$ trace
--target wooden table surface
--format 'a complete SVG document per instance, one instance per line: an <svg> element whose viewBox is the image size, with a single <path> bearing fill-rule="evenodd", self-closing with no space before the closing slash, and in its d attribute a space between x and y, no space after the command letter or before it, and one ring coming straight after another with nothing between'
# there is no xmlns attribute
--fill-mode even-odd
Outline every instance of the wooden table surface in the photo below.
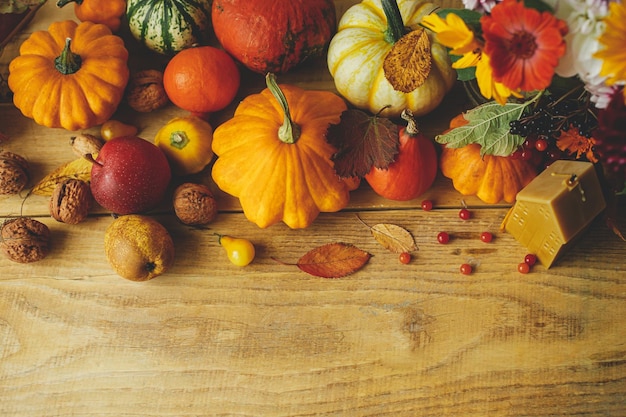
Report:
<svg viewBox="0 0 626 417"><path fill-rule="evenodd" d="M176 262L169 272L148 282L136 283L118 277L107 263L103 250L104 231L113 218L100 207L79 225L65 225L50 218L46 196L0 196L0 214L3 219L23 214L47 223L52 233L52 251L44 260L26 265L0 258L0 416L446 416L453 415L494 416L626 416L626 246L598 219L575 247L550 269L538 265L526 276L516 271L527 250L509 235L498 230L509 205L488 205L454 191L449 180L440 177L424 197L400 204L379 198L364 184L352 194L351 206L339 213L322 214L309 229L291 230L281 224L263 230L246 220L235 200L218 193L220 212L216 221L203 230L180 225L167 204L150 214L167 226L176 244ZM72 132L38 126L9 104L0 106L0 130L12 137L2 148L24 155L32 165L32 185L53 169L74 158L68 143ZM374 255L361 271L341 279L318 279L272 259L293 262L315 246L338 241L354 244ZM419 248L408 266L378 244L357 216L368 224L394 223L412 232ZM258 247L257 259L245 269L230 265L216 240L214 232L249 238ZM152 114L136 114L122 108L116 117L138 125L142 137L152 139L162 123L183 112L170 105ZM306 88L335 90L322 59L279 78ZM453 114L468 106L461 89L456 88L433 114L422 120L422 128L431 135L440 132ZM261 90L263 77L247 73L240 96ZM467 222L456 216L463 199L475 215ZM454 237L448 245L437 244L436 234L446 230ZM459 273L460 263L475 263L475 272L468 276ZM426 213L419 208L423 198L433 199L436 209ZM493 231L496 239L487 245L478 238L481 231ZM213 120L216 125L233 111L231 107Z"/></svg>

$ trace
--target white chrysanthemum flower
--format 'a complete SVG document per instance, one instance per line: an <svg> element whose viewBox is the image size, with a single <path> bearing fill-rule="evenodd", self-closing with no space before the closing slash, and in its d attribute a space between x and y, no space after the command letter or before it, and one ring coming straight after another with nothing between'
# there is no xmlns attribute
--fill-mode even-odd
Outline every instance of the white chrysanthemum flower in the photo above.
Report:
<svg viewBox="0 0 626 417"><path fill-rule="evenodd" d="M475 11L483 13L489 13L494 6L502 0L462 0L463 4L466 9Z"/></svg>

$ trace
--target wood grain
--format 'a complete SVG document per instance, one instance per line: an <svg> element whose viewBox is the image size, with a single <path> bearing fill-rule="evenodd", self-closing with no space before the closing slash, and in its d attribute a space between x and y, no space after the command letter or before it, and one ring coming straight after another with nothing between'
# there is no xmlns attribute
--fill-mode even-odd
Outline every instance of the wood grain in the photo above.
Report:
<svg viewBox="0 0 626 417"><path fill-rule="evenodd" d="M441 177L423 198L433 198L436 208L430 212L419 210L420 199L400 204L377 198L365 184L353 194L350 207L338 213L322 214L309 229L291 230L281 224L263 230L246 220L236 201L219 193L220 214L207 228L193 228L177 223L167 203L150 214L167 226L176 244L176 261L170 272L143 284L118 278L103 255L103 234L113 217L98 207L85 222L71 227L49 218L45 196L0 196L0 216L31 215L50 226L53 238L52 253L40 262L24 265L0 258L0 416L80 417L85 416L511 416L623 416L626 402L626 247L599 217L577 245L549 270L537 264L527 276L516 271L527 250L499 228L509 205L488 205L456 193L447 179ZM33 183L73 156L67 144L72 132L39 127L8 105L0 107L0 128L13 138L2 147L25 155L32 164ZM309 249L333 241L349 242L374 255L361 271L341 279L317 279L298 270L293 264ZM408 266L381 246L365 224L393 223L412 232L419 248ZM246 268L235 267L227 261L214 233L226 233L249 238L258 247L257 259ZM116 116L139 125L143 136L151 139L163 122L181 112L172 106L146 116L122 110ZM423 125L431 133L444 128L450 115L466 105L461 91L457 89ZM332 81L319 62L286 77L303 85L332 90ZM457 213L463 199L475 214L470 221L459 220ZM458 268L465 261L476 266L473 275L460 275ZM258 90L260 79L249 76L243 91ZM437 244L436 235L444 230L453 236L447 245ZM496 236L491 244L480 242L479 233L488 230ZM211 183L207 171L199 179Z"/></svg>

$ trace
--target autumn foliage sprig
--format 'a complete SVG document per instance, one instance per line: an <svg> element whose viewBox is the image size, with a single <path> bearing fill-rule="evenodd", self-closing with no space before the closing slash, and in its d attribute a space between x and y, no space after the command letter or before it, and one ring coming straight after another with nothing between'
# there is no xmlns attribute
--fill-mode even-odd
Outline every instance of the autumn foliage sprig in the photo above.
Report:
<svg viewBox="0 0 626 417"><path fill-rule="evenodd" d="M438 136L437 141L456 148L472 142L480 144L483 154L512 156L527 140L528 136L541 137L550 141L568 156L602 163L610 176L617 178L622 187L626 178L626 126L616 122L625 116L626 90L626 54L623 46L626 42L626 3L608 0L577 1L573 0L464 0L465 9L442 9L425 17L421 23L434 33L438 41L448 47L450 56L460 80L475 83L484 103L465 113L468 124Z"/></svg>

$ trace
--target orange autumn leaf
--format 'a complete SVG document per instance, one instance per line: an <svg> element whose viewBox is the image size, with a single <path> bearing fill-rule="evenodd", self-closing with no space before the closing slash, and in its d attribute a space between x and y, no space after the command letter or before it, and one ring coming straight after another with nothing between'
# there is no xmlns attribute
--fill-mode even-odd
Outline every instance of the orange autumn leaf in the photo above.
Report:
<svg viewBox="0 0 626 417"><path fill-rule="evenodd" d="M593 153L593 147L596 142L594 138L588 138L580 134L577 128L571 127L567 130L561 130L561 133L556 142L557 147L562 151L566 151L572 154L576 154L577 159L584 155L591 162L595 163L599 161Z"/></svg>
<svg viewBox="0 0 626 417"><path fill-rule="evenodd" d="M323 245L312 250L301 257L297 263L298 268L311 275L324 278L340 278L351 274L362 268L370 259L371 255L353 245L347 243L338 242Z"/></svg>

